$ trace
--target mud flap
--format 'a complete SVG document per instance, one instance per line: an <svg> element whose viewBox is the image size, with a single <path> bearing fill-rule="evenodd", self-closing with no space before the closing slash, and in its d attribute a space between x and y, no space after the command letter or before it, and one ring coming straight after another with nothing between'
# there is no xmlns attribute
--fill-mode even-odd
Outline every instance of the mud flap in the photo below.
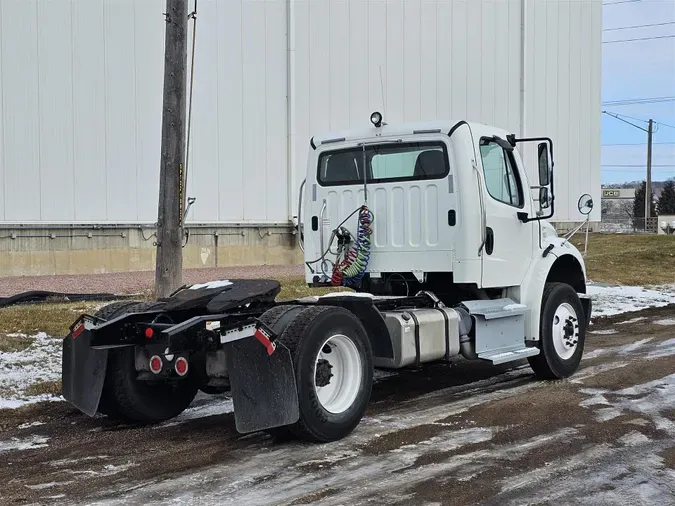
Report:
<svg viewBox="0 0 675 506"><path fill-rule="evenodd" d="M90 345L91 333L86 329L74 337L70 332L64 339L62 357L62 395L70 403L89 416L94 416L97 412L105 379L108 351L104 349L92 349Z"/></svg>
<svg viewBox="0 0 675 506"><path fill-rule="evenodd" d="M292 358L289 350L281 343L277 343L275 350L270 356L265 348L256 338L252 337L228 343L225 346L234 410L236 428L239 433L249 433L271 428L294 424L299 418L299 404Z"/></svg>

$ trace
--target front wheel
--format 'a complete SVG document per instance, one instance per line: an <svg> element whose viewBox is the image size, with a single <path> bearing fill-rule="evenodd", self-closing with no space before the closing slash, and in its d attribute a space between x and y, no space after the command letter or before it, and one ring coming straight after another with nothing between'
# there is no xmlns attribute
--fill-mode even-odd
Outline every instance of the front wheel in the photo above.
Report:
<svg viewBox="0 0 675 506"><path fill-rule="evenodd" d="M317 442L328 442L344 438L355 429L365 412L371 394L373 378L373 363L372 352L365 328L354 314L344 308L328 306L317 306L302 310L285 328L279 339L291 352L295 368L300 414L299 422L287 428L300 439Z"/></svg>
<svg viewBox="0 0 675 506"><path fill-rule="evenodd" d="M528 358L529 362L535 373L542 379L561 379L571 376L578 368L580 364L585 342L585 321L583 307L577 293L570 285L563 283L547 283L544 289L540 321L540 355Z"/></svg>

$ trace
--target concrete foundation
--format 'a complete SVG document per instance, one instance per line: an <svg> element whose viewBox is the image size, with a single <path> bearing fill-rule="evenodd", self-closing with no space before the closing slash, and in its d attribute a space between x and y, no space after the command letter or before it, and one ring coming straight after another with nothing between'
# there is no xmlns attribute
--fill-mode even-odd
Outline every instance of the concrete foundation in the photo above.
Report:
<svg viewBox="0 0 675 506"><path fill-rule="evenodd" d="M156 237L154 228L126 226L112 227L74 227L59 228L32 228L26 227L0 229L0 277L32 275L81 274L153 270L155 266ZM302 263L302 254L293 230L290 226L250 227L236 227L201 226L188 228L189 234L184 250L183 261L184 268L298 264Z"/></svg>
<svg viewBox="0 0 675 506"><path fill-rule="evenodd" d="M101 227L91 226L60 226L38 228L22 227L0 229L0 277L66 274L90 274L116 272L127 272L155 270L156 238L155 229L151 227L127 226ZM183 257L184 268L247 266L260 265L295 265L304 262L294 229L286 224L266 227L226 226L197 226L188 228L189 234ZM558 232L568 231L580 223L555 223ZM591 222L591 231L597 231L599 223Z"/></svg>

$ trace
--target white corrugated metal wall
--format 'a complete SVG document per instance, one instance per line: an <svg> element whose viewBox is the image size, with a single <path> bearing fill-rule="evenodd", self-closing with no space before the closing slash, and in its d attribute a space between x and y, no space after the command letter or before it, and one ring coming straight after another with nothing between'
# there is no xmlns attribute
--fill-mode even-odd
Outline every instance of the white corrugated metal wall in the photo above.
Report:
<svg viewBox="0 0 675 506"><path fill-rule="evenodd" d="M204 223L285 223L295 212L297 188L303 176L309 139L314 132L363 125L373 109L384 110L388 121L446 118L468 119L490 123L529 135L547 134L556 142L558 221L577 220L576 199L587 190L600 202L600 109L601 4L593 0L294 0L199 0L192 143L189 170L188 195L198 197L188 219ZM0 0L0 223L151 223L155 221L159 165L165 0ZM525 36L524 66L522 40Z"/></svg>

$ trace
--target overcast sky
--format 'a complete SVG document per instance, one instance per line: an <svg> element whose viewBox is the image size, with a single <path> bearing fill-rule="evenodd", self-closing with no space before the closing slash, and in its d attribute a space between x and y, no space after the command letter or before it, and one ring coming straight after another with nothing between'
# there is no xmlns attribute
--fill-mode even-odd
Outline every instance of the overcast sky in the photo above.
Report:
<svg viewBox="0 0 675 506"><path fill-rule="evenodd" d="M675 176L675 129L664 125L675 125L675 37L617 43L609 41L652 37L675 36L675 0L596 0L603 2L603 86L602 93L603 109L615 113L645 120L650 118L663 123L655 127L653 155L653 180L661 180ZM602 114L602 182L606 183L646 179L646 133L609 116ZM647 104L637 104L618 106L606 102L630 99L646 99L655 97L670 97L674 100ZM647 24L664 24L660 26L626 29L614 29ZM647 123L623 117L627 120L646 128ZM626 165L639 165L639 167L626 167Z"/></svg>

